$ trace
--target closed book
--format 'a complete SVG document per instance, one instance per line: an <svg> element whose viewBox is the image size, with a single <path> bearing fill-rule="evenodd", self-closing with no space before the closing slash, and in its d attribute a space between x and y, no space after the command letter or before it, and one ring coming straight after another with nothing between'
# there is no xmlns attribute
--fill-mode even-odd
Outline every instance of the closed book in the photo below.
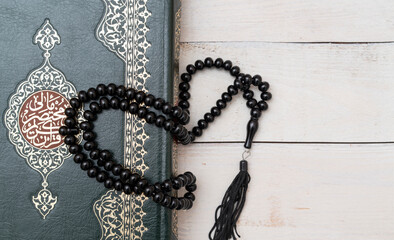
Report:
<svg viewBox="0 0 394 240"><path fill-rule="evenodd" d="M78 91L96 87L99 83L123 85L147 92L172 102L174 81L176 74L179 30L180 4L177 0L82 0L58 1L36 0L0 1L0 108L3 124L0 131L0 239L165 239L176 239L176 213L162 207L143 195L129 195L105 188L102 184L91 178L74 161L58 131L65 118L64 109L69 106L68 99L76 96ZM129 113L111 110L101 113L94 124L100 148L110 150L115 160L133 171L141 174L152 183L170 178L175 165L173 161L173 142L169 134L162 129L151 125Z"/></svg>

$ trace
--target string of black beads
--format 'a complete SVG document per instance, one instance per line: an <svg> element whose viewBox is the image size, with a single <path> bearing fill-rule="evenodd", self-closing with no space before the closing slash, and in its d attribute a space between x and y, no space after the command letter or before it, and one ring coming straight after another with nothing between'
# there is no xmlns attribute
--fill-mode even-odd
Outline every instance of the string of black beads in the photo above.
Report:
<svg viewBox="0 0 394 240"><path fill-rule="evenodd" d="M261 116L261 112L268 108L266 101L272 97L268 91L269 84L263 81L259 75L253 76L241 73L239 67L233 66L231 61L224 61L220 58L214 60L208 57L205 61L197 60L194 65L189 64L186 68L187 72L181 75L182 81L179 86L180 91L179 96L180 101L177 107L161 98L157 98L150 94L120 85L120 87L112 83L107 85L100 84L95 88L90 88L86 91L80 91L77 98L70 99L70 107L65 110L66 119L63 126L59 128L59 133L64 136L64 141L69 147L69 152L74 154L74 161L80 165L81 169L87 171L87 175L101 183L107 188L122 191L126 194L144 194L163 206L172 209L190 209L195 199L193 192L197 189L196 178L190 171L163 181L152 184L137 173L125 168L114 161L109 150L100 149L95 139L94 122L103 110L116 109L134 114L143 119L149 124L153 124L166 130L179 142L186 145L194 141L196 137L201 136L203 131L221 112L239 91L244 91L243 96L247 101L247 105L251 110L251 118L256 120ZM235 78L234 83L228 87L211 111L205 114L203 119L198 121L198 125L189 131L184 127L190 120L188 99L190 99L189 89L192 76L196 71L213 67L226 70ZM253 97L254 93L249 89L252 84L258 87L261 92L261 98L259 102ZM184 187L188 192L182 197L174 197L169 194L173 190L178 190ZM82 113L85 121L78 123L77 114L82 111L82 106L89 104L89 108ZM78 143L76 135L81 132L85 144ZM164 115L153 112L151 108L161 111Z"/></svg>

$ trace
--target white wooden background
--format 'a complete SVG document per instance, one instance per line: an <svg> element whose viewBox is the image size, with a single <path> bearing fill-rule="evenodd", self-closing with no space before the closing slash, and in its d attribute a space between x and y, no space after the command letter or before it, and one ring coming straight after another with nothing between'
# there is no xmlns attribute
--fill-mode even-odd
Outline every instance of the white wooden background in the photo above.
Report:
<svg viewBox="0 0 394 240"><path fill-rule="evenodd" d="M181 40L181 65L182 73L187 64L209 56L230 59L245 72L262 75L271 85L272 99L269 103L269 110L263 113L249 162L252 179L246 205L238 225L242 239L299 240L394 240L394 14L394 1L386 0L206 0L183 0ZM191 211L179 211L179 240L195 240L208 239L207 235L214 222L214 212L230 182L237 173L249 114L242 96L237 96L229 106L196 143L178 149L178 162L179 172L190 170L198 176L197 200ZM199 73L192 80L191 118L193 125L213 105L232 80L227 74L213 70Z"/></svg>

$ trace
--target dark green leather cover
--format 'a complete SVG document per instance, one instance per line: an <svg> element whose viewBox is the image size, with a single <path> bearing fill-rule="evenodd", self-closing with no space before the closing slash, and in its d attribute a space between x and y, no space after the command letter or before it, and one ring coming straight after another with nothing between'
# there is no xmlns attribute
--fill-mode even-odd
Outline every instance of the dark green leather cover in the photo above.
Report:
<svg viewBox="0 0 394 240"><path fill-rule="evenodd" d="M100 83L126 84L172 101L173 95L174 63L175 17L179 15L179 2L170 0L71 0L65 1L43 0L0 1L0 109L3 123L0 129L0 239L175 239L172 212L161 207L144 197L129 196L105 189L103 185L88 177L72 159L56 133L63 119L64 99L74 96L78 90L85 90ZM143 174L153 183L169 177L173 168L172 155L172 140L164 131L119 111L110 111L100 115L96 125L100 147L110 149L117 160Z"/></svg>

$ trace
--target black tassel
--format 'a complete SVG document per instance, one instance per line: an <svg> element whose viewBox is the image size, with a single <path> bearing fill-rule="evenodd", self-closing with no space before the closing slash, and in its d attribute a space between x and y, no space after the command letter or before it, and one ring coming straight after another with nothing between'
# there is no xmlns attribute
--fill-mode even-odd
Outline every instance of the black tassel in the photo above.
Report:
<svg viewBox="0 0 394 240"><path fill-rule="evenodd" d="M246 160L242 160L240 163L240 171L231 184L227 190L221 203L216 210L215 215L215 223L213 227L209 233L209 240L227 240L231 238L236 239L236 234L239 238L240 236L237 231L236 224L239 218L245 203L246 199L246 194L250 177Z"/></svg>

